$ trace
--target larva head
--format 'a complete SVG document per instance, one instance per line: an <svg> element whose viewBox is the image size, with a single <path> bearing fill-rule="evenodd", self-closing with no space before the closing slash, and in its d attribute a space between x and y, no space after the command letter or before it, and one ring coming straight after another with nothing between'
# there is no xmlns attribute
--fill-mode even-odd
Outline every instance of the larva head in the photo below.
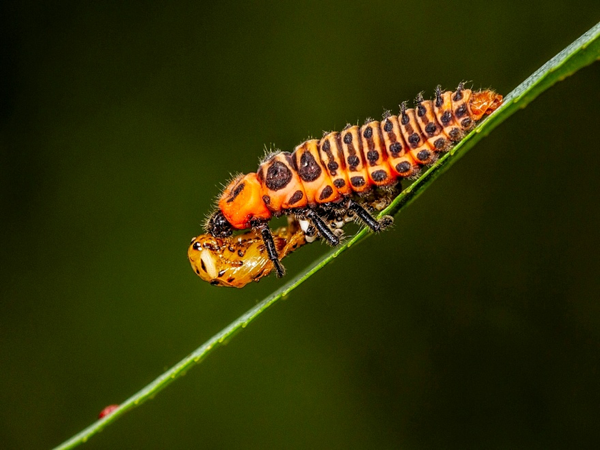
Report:
<svg viewBox="0 0 600 450"><path fill-rule="evenodd" d="M503 99L502 95L496 93L492 90L483 90L481 91L472 93L472 97L469 105L472 115L474 121L480 120L484 115L488 115L498 109L502 103Z"/></svg>
<svg viewBox="0 0 600 450"><path fill-rule="evenodd" d="M231 236L233 232L233 228L231 224L225 217L221 211L218 209L214 212L213 212L206 222L205 227L206 231L210 233L213 237L220 237L222 238Z"/></svg>
<svg viewBox="0 0 600 450"><path fill-rule="evenodd" d="M214 236L224 237L231 235L232 229L246 229L251 227L251 222L256 221L267 220L271 218L271 213L268 209L262 197L262 187L255 173L251 173L246 175L241 175L233 179L220 195L218 202L218 209L209 219L206 226L206 230Z"/></svg>

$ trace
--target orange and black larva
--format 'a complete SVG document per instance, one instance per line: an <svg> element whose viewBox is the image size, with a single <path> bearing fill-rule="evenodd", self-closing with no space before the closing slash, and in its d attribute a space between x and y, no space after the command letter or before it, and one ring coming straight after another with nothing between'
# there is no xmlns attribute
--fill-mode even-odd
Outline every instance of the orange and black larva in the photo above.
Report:
<svg viewBox="0 0 600 450"><path fill-rule="evenodd" d="M379 231L392 222L390 216L377 221L360 204L360 197L375 187L389 188L402 179L417 176L421 167L432 163L438 153L446 151L474 127L476 121L491 113L501 105L502 96L490 90L472 91L460 83L455 92L443 91L437 86L434 100L425 100L420 93L415 100L415 108L407 108L406 102L401 103L399 115L384 114L382 122L369 119L361 126L348 126L341 132L326 133L320 140L310 139L297 146L293 153L279 152L270 155L260 164L257 172L235 177L218 197L218 208L207 221L206 230L215 237L231 236L233 230L253 228L260 234L279 277L285 273L279 261L268 222L274 216L289 214L310 222L322 238L332 245L338 245L339 239L323 219L334 214L344 215L351 210L359 220L374 231Z"/></svg>

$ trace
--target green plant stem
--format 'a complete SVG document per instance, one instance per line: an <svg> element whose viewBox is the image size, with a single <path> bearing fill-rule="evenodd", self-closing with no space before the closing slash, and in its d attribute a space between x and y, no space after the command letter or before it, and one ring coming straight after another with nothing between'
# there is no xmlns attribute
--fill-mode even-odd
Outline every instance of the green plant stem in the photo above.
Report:
<svg viewBox="0 0 600 450"><path fill-rule="evenodd" d="M551 86L600 58L600 22L545 64L507 96L502 106L486 120L478 126L454 148L442 157L416 181L402 192L381 214L397 214L416 199L433 181L473 147L476 143L519 109L523 108ZM370 235L367 230L363 229L345 243L337 247L320 260L265 299L207 341L192 353L121 404L115 412L106 417L95 422L56 448L61 449L72 448L84 442L127 412L151 398L193 366L201 361L218 346L230 338L235 333L245 327L274 303L283 298L344 252Z"/></svg>

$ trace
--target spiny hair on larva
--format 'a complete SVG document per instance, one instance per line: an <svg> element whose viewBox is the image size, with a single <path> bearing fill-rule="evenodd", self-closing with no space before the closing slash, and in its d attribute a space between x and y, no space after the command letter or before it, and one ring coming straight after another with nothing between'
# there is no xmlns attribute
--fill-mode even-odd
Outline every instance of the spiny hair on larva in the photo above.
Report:
<svg viewBox="0 0 600 450"><path fill-rule="evenodd" d="M274 156L279 153L281 153L281 150L274 145L276 144L270 144L268 148L266 144L265 145L263 151L263 156L259 158L259 165L264 163L268 161Z"/></svg>

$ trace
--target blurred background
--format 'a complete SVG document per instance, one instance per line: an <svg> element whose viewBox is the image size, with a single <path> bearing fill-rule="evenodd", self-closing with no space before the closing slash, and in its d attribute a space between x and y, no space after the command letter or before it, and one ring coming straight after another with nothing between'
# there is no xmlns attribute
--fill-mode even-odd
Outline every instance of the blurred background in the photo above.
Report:
<svg viewBox="0 0 600 450"><path fill-rule="evenodd" d="M58 444L94 421L103 406L123 401L285 282L271 277L240 290L211 287L192 272L185 254L190 238L200 233L203 218L230 172L254 170L266 144L289 150L308 137L380 114L424 90L429 96L438 83L450 89L463 79L505 94L600 19L600 2L594 1L503 2L253 2L53 2L6 2L1 5L0 192L2 212L0 347L0 447L5 448L47 448ZM598 205L600 158L598 139L600 63L560 83L494 131L397 218L395 228L347 252L173 385L90 440L83 448L561 448L598 448L600 341L600 212ZM285 260L290 278L329 250L318 243L304 248Z"/></svg>

